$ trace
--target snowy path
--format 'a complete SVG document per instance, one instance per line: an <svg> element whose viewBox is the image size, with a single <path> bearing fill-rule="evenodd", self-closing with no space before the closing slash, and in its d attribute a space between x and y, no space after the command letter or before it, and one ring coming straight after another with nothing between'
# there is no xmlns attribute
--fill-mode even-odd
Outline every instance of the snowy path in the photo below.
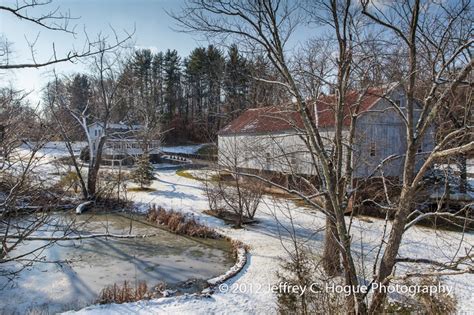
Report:
<svg viewBox="0 0 474 315"><path fill-rule="evenodd" d="M202 193L201 182L179 176L173 171L157 171L158 179L152 184L156 192L131 194L131 198L145 209L151 203L193 214L200 221L219 230L224 234L250 245L249 261L243 271L226 283L230 287L229 292L217 292L209 298L190 296L175 297L117 305L92 306L81 310L77 314L101 314L105 313L120 314L243 314L274 314L276 310L276 299L268 288L277 282L276 272L281 261L279 257L286 257L279 236L279 227L270 210L274 208L275 202L267 197L260 207L257 216L259 224L248 228L237 230L225 225L221 220L206 215L201 212L208 208L206 200ZM415 257L446 259L449 253L457 248L461 234L452 232L436 232L427 228L415 227L407 233L401 250L401 255L408 254ZM314 231L325 226L322 214L312 213L307 209L292 206L291 211L298 235L309 239L314 249L322 248L323 232L314 234ZM356 219L352 228L354 244L361 244L361 234L364 239L364 253L369 253L376 245L382 229L383 221L371 219L372 223ZM474 296L472 292L473 275L462 275L446 277L446 284L454 286L455 293L459 301L458 310L467 312L474 310ZM463 247L471 247L474 243L474 234L465 234ZM282 225L289 226L289 218L282 212L275 214Z"/></svg>

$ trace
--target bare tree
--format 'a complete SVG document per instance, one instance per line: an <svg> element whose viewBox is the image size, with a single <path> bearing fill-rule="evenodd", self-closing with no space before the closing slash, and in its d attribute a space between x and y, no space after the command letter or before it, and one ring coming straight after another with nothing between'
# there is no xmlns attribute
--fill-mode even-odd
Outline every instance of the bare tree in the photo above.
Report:
<svg viewBox="0 0 474 315"><path fill-rule="evenodd" d="M359 111L358 104L349 109L350 123L348 138L344 134L343 122L347 113L346 98L351 87L351 72L354 66L354 60L360 41L355 40L364 33L358 31L363 26L361 12L378 25L377 31L388 29L394 33L397 45L406 45L408 60L405 73L399 83L405 86L408 100L406 105L397 104L389 95L380 95L389 101L406 126L406 152L402 156L390 157L386 160L403 159L402 189L398 199L389 204L395 209L394 220L387 240L380 240L385 250L374 274L374 280L385 284L390 282L403 234L412 225L407 225L407 219L412 211L415 193L422 183L422 177L436 160L454 154L471 151L474 146L473 141L454 147L447 147L451 140L472 132L466 127L453 131L430 152L418 152L424 138L430 131L435 116L452 91L465 81L472 69L472 61L468 52L472 44L466 31L454 36L451 31L462 23L463 17L469 14L467 1L447 7L440 4L421 5L420 1L389 4L382 9L368 1L363 1L361 6L351 1L339 1L317 2L309 13L310 20L330 27L337 49L334 77L319 78L337 93L332 107L335 124L330 146L312 116L312 109L304 94L291 66L292 59L285 46L307 10L303 11L294 3L283 1L214 1L198 0L189 2L183 12L175 17L186 30L198 32L212 37L240 39L242 43L259 47L280 73L281 79L272 82L285 88L294 100L292 105L302 123L302 138L321 179L320 186L314 187L326 200L324 207L318 204L304 192L280 187L299 196L310 205L324 212L328 218L326 242L331 242L332 252L339 251L346 285L357 287L360 283L351 246L350 224L346 223L344 214L354 190L353 184L354 132ZM421 110L417 110L418 77L421 70L418 63L421 54L432 58L429 68L431 83L422 99ZM346 301L347 310L363 314L369 311L364 294L353 292ZM370 302L370 312L381 311L386 294L378 291ZM459 65L456 73L446 78L446 70L455 64ZM441 14L433 16L430 5L441 7ZM369 92L364 87L358 96L359 100ZM438 27L435 35L429 31L434 22ZM419 169L420 155L425 157ZM458 272L470 272L466 269Z"/></svg>
<svg viewBox="0 0 474 315"><path fill-rule="evenodd" d="M29 254L33 254L33 258L24 259L24 265L14 270L0 271L0 275L13 276L24 268L22 267L36 260L35 255L45 247L34 248L26 253L10 255L30 235L50 220L49 214L42 212L54 202L58 202L61 197L52 190L47 188L46 179L42 177L34 170L45 162L40 151L50 138L51 134L45 124L41 121L37 112L26 104L24 100L24 93L12 91L11 89L4 88L0 97L0 120L2 124L2 130L0 140L1 155L0 168L0 240L1 244L0 259L0 265L12 261L19 261ZM28 212L32 216L21 221L16 218Z"/></svg>
<svg viewBox="0 0 474 315"><path fill-rule="evenodd" d="M398 253L409 215L413 208L412 204L415 197L415 193L420 186L424 175L437 160L454 154L472 151L474 147L473 141L451 147L452 141L467 134L472 135L471 126L466 125L451 132L431 152L427 152L423 165L417 170L416 166L418 150L422 144L423 137L430 129L438 112L442 109L443 104L458 87L468 78L473 66L473 62L470 53L473 42L468 32L464 31L457 33L456 29L469 18L470 1L463 1L447 6L440 5L435 8L428 4L422 4L421 1L399 3L387 6L384 10L389 10L390 15L383 14L377 4L367 1L362 1L363 13L380 26L388 29L393 33L395 38L407 48L408 56L407 66L408 70L404 77L407 93L406 111L401 112L406 123L406 148L402 189L396 210L395 216L385 249L378 268L378 273L375 280L384 283L388 281L396 263ZM431 82L425 93L418 95L421 74L420 67L422 58L426 58L431 70L430 76ZM385 296L384 292L376 292L370 307L371 312L379 311L382 307ZM417 96L421 97L421 111L416 114L417 104ZM449 75L449 70L457 66L459 70ZM435 9L440 9L439 13L435 13ZM436 25L436 31L433 31L433 25Z"/></svg>
<svg viewBox="0 0 474 315"><path fill-rule="evenodd" d="M89 203L97 198L97 184L98 176L102 159L102 154L107 138L114 135L123 133L123 131L115 131L109 127L112 122L112 116L114 111L122 99L119 91L121 84L119 77L123 64L119 49L121 46L109 46L104 38L100 45L101 52L90 58L92 72L91 76L92 80L92 95L87 101L81 109L73 108L69 102L65 89L61 89L61 82L56 77L52 93L47 97L50 110L54 119L57 123L61 134L70 154L75 170L78 175L84 198ZM57 114L60 111L66 111L75 121L80 126L85 139L87 139L89 155L87 172L87 176L85 179L80 170L79 164L71 146L71 140L68 134L68 128ZM89 127L92 122L97 122L102 126L103 132L98 139L98 141L94 141ZM117 41L117 45L122 45L125 41Z"/></svg>
<svg viewBox="0 0 474 315"><path fill-rule="evenodd" d="M236 145L236 142L228 142L220 145L225 147L225 154L220 154L220 165L223 169L217 168L212 171L213 176L206 178L205 192L210 204L211 210L216 210L218 213L223 210L230 211L234 213L237 217L236 222L236 227L241 227L244 222L245 217L253 219L260 203L263 193L263 185L254 179L245 177L240 175L240 168L242 160L247 157L241 155L243 152L241 147Z"/></svg>
<svg viewBox="0 0 474 315"><path fill-rule="evenodd" d="M1 276L13 276L24 267L38 261L43 261L43 250L60 240L105 237L112 236L108 233L93 235L69 235L75 231L75 220L59 223L50 215L49 209L69 208L72 199L65 201L66 191L57 190L55 177L38 170L42 166L52 164L42 151L58 129L65 138L67 149L74 158L73 146L67 136L67 126L60 125L53 132L38 110L28 106L25 101L26 94L2 87L0 98L0 239L1 246L0 259ZM115 88L113 84L116 80L111 75L115 68L106 58L106 53L122 46L132 35L127 33L123 39L115 34L115 43L107 45L104 36L98 36L97 41L90 41L88 35L82 51L72 50L62 56L57 53L54 44L50 56L47 60L38 60L36 56L36 41L28 43L31 51L32 62L13 62L10 42L2 35L0 46L0 70L10 70L43 67L69 61L75 61L81 58L93 58L98 70L96 80L99 84L96 92L98 102L106 109L102 120L107 121L108 117L113 109ZM75 34L74 29L68 25L74 19L67 13L61 13L59 8L36 14L35 9L47 8L52 1L25 1L10 5L0 5L0 14L10 14L27 23L33 23L44 29ZM95 181L86 183L81 177L81 185L85 193L85 198L95 195ZM40 246L34 246L26 252L15 250L29 240L44 240ZM56 236L38 236L34 234L42 228L52 232ZM20 264L19 270L3 270L4 264ZM91 168L92 179L97 177L98 167ZM77 161L73 159L77 174L81 174ZM59 103L59 99L49 99L48 104ZM132 235L125 236L119 235L115 237L136 237ZM80 113L75 116L81 118ZM61 173L59 167L56 172Z"/></svg>
<svg viewBox="0 0 474 315"><path fill-rule="evenodd" d="M71 22L78 19L74 17L67 11L61 11L60 7L54 7L49 9L54 0L44 0L42 1L28 0L9 5L0 5L0 14L5 14L12 15L25 22L34 24L43 29L71 34L71 36L76 36L76 25L71 25ZM5 70L12 69L39 68L65 62L72 62L85 57L93 56L99 54L104 48L97 44L101 40L90 40L87 34L85 34L86 40L82 50L72 49L63 55L58 54L53 43L51 54L49 58L44 60L38 60L35 46L38 38L33 41L28 41L28 45L30 49L32 62L12 62L12 53L11 44L6 37L2 37L0 44L0 69ZM131 36L131 34L126 35Z"/></svg>

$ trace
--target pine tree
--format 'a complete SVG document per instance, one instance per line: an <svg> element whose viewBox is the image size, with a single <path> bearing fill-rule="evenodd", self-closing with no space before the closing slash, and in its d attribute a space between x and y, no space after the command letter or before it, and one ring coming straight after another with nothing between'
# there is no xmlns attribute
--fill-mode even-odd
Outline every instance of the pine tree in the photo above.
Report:
<svg viewBox="0 0 474 315"><path fill-rule="evenodd" d="M196 120L201 120L203 116L204 97L206 92L205 75L205 70L204 66L207 58L205 48L200 47L193 50L190 55L186 60L185 69L186 81L188 85L188 101L190 105L189 115L192 122Z"/></svg>
<svg viewBox="0 0 474 315"><path fill-rule="evenodd" d="M250 73L247 61L243 56L241 56L236 45L235 44L230 47L228 54L228 58L226 62L225 69L224 90L226 95L225 100L226 110L228 115L228 119L232 119L238 116L242 110L248 107L249 81Z"/></svg>
<svg viewBox="0 0 474 315"><path fill-rule="evenodd" d="M205 66L207 78L208 95L207 96L207 122L208 124L207 129L210 134L215 134L220 127L220 118L222 87L222 83L224 72L225 60L221 51L212 45L209 45L206 51L207 57Z"/></svg>
<svg viewBox="0 0 474 315"><path fill-rule="evenodd" d="M153 173L154 169L149 159L149 155L148 154L144 154L138 159L137 163L136 168L131 174L133 182L134 182L140 185L140 188L144 188L150 186L151 182L154 178Z"/></svg>
<svg viewBox="0 0 474 315"><path fill-rule="evenodd" d="M173 118L177 111L177 109L181 109L180 103L181 99L181 85L180 87L181 70L180 66L181 62L180 58L176 50L170 50L168 49L165 54L163 62L164 66L164 75L165 93L164 98L166 105L167 109L165 115L169 120L173 119Z"/></svg>

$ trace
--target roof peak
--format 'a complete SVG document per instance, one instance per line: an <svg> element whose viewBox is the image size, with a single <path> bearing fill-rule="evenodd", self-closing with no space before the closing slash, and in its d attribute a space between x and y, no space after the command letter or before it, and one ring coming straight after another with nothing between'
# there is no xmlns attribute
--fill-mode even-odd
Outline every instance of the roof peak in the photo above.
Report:
<svg viewBox="0 0 474 315"><path fill-rule="evenodd" d="M247 109L230 123L220 130L218 134L257 133L267 133L288 131L295 128L303 128L303 124L302 119L298 112L290 105L296 104L293 102L286 102L281 104ZM359 91L355 90L347 91L344 109L344 125L348 126L354 107L360 113L370 110L382 98L384 94L389 93L400 84L389 83L389 84L367 88ZM322 128L329 128L335 125L334 105L336 100L336 94L326 95L322 94L315 100L308 99L304 101L309 103L309 109L318 126Z"/></svg>

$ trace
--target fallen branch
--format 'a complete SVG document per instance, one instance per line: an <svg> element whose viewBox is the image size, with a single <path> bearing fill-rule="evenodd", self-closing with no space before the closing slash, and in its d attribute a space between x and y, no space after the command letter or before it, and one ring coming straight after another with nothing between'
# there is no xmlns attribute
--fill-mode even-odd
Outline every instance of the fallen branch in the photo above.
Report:
<svg viewBox="0 0 474 315"><path fill-rule="evenodd" d="M76 209L76 214L82 214L82 212L88 208L88 207L94 203L93 201L87 201L85 202L84 202L78 205Z"/></svg>
<svg viewBox="0 0 474 315"><path fill-rule="evenodd" d="M97 238L105 237L106 238L117 238L122 239L141 238L145 238L157 236L159 234L149 234L137 235L125 234L127 235L115 234L105 233L101 234L79 235L71 236L49 237L43 236L30 236L26 237L18 236L8 236L8 238L13 239L19 239L33 241L54 241L73 240L77 240Z"/></svg>
<svg viewBox="0 0 474 315"><path fill-rule="evenodd" d="M398 258L397 257L396 262L407 263L414 263L429 264L434 266L441 267L446 269L457 270L457 271L462 270L456 266L439 262L434 260L422 258Z"/></svg>
<svg viewBox="0 0 474 315"><path fill-rule="evenodd" d="M427 273L418 272L408 273L402 276L398 277L387 278L387 279L394 280L405 280L409 278L416 277L422 278L425 277L439 277L444 276L459 275L469 273L471 274L474 273L474 270L470 268L465 268L467 269L462 269L453 271L439 272L425 272Z"/></svg>
<svg viewBox="0 0 474 315"><path fill-rule="evenodd" d="M460 210L455 213L445 212L433 212L423 213L418 216L414 219L413 220L406 224L404 229L405 231L407 230L422 220L433 217L441 217L446 219L449 218L462 220L466 220L470 222L474 222L474 219L472 219L466 216L460 216L459 214L466 210L468 206L464 207ZM472 203L468 205L469 206L473 205L472 204Z"/></svg>

